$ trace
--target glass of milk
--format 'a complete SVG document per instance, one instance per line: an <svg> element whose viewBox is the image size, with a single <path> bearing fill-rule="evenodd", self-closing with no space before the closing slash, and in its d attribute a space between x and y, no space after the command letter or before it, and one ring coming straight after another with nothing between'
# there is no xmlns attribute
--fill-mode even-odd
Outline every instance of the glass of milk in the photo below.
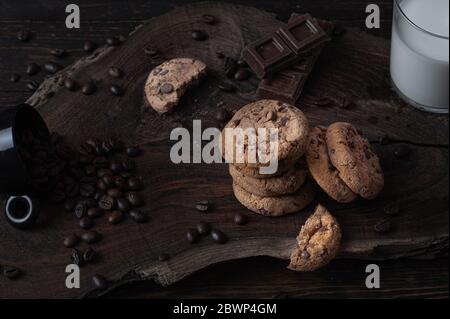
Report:
<svg viewBox="0 0 450 319"><path fill-rule="evenodd" d="M394 0L394 8L393 27L391 45L391 53L390 72L394 88L403 99L410 104L422 110L437 113L449 113L449 0Z"/></svg>

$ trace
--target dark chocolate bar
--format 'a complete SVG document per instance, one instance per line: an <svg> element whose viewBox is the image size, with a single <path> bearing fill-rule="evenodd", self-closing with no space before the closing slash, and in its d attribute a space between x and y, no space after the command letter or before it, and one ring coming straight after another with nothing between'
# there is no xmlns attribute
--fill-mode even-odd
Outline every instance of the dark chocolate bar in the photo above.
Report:
<svg viewBox="0 0 450 319"><path fill-rule="evenodd" d="M329 39L328 36L322 29L315 19L308 15L293 15L287 25L282 27L272 35L251 44L245 47L242 53L242 57L253 70L259 78L264 78L298 62L303 57L311 55L313 50Z"/></svg>

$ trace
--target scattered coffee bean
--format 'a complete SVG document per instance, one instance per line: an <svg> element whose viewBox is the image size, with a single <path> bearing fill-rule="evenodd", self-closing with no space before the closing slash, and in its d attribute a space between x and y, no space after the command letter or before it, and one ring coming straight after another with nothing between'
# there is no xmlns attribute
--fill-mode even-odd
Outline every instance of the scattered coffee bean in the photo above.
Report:
<svg viewBox="0 0 450 319"><path fill-rule="evenodd" d="M56 48L55 49L51 49L49 52L52 56L57 57L64 57L62 56L66 55L66 51L64 49L60 49Z"/></svg>
<svg viewBox="0 0 450 319"><path fill-rule="evenodd" d="M139 178L134 177L130 177L128 180L128 188L133 191L138 191L142 189L143 187L143 183L141 179Z"/></svg>
<svg viewBox="0 0 450 319"><path fill-rule="evenodd" d="M111 187L115 186L115 179L112 175L112 174L105 174L102 178L102 180L107 188L111 188ZM110 172L112 173L112 171Z"/></svg>
<svg viewBox="0 0 450 319"><path fill-rule="evenodd" d="M126 178L124 178L121 176L115 176L114 179L114 185L119 188L119 189L123 191L127 191L128 189L128 184Z"/></svg>
<svg viewBox="0 0 450 319"><path fill-rule="evenodd" d="M204 212L208 211L210 207L209 206L209 202L207 201L201 201L196 203L195 208L197 211Z"/></svg>
<svg viewBox="0 0 450 319"><path fill-rule="evenodd" d="M66 78L64 81L64 87L70 91L76 91L79 87L78 83L72 79L70 78Z"/></svg>
<svg viewBox="0 0 450 319"><path fill-rule="evenodd" d="M18 82L20 79L20 75L18 74L12 74L10 77L9 81L14 83Z"/></svg>
<svg viewBox="0 0 450 319"><path fill-rule="evenodd" d="M31 91L36 91L39 86L35 81L29 81L27 84L27 88Z"/></svg>
<svg viewBox="0 0 450 319"><path fill-rule="evenodd" d="M211 225L205 222L201 222L197 224L196 228L199 234L203 236L206 235L210 234L211 230Z"/></svg>
<svg viewBox="0 0 450 319"><path fill-rule="evenodd" d="M83 94L86 95L90 95L96 92L97 88L97 87L94 83L90 82L85 84L84 84L81 89Z"/></svg>
<svg viewBox="0 0 450 319"><path fill-rule="evenodd" d="M189 229L186 234L186 236L187 240L191 243L197 243L199 241L200 237L200 235L196 229Z"/></svg>
<svg viewBox="0 0 450 319"><path fill-rule="evenodd" d="M398 204L396 203L392 204L391 204L384 207L384 211L386 215L392 215L392 216L396 215L400 212L400 208Z"/></svg>
<svg viewBox="0 0 450 319"><path fill-rule="evenodd" d="M80 266L83 262L82 256L79 250L75 248L75 249L72 250L71 257L71 262L76 265Z"/></svg>
<svg viewBox="0 0 450 319"><path fill-rule="evenodd" d="M234 78L239 81L244 81L248 79L251 75L251 72L246 68L239 68L234 75Z"/></svg>
<svg viewBox="0 0 450 319"><path fill-rule="evenodd" d="M20 30L17 34L17 38L19 41L26 42L31 38L31 33L27 30Z"/></svg>
<svg viewBox="0 0 450 319"><path fill-rule="evenodd" d="M103 210L99 208L95 207L93 208L89 208L87 212L87 216L89 216L91 218L96 218L102 215L103 214Z"/></svg>
<svg viewBox="0 0 450 319"><path fill-rule="evenodd" d="M97 172L97 177L102 178L107 175L111 175L111 177L113 173L112 172L110 169L99 169Z"/></svg>
<svg viewBox="0 0 450 319"><path fill-rule="evenodd" d="M93 226L93 222L91 218L89 217L84 217L80 219L79 224L80 227L87 230L92 228Z"/></svg>
<svg viewBox="0 0 450 319"><path fill-rule="evenodd" d="M27 65L26 72L27 74L32 76L33 75L37 74L40 70L41 69L39 65L33 62Z"/></svg>
<svg viewBox="0 0 450 319"><path fill-rule="evenodd" d="M58 64L54 62L48 62L44 64L44 68L48 73L53 74L57 73L58 71L62 69L62 67Z"/></svg>
<svg viewBox="0 0 450 319"><path fill-rule="evenodd" d="M115 96L122 96L124 92L123 93L123 89L120 86L116 85L112 85L110 88L110 92Z"/></svg>
<svg viewBox="0 0 450 319"><path fill-rule="evenodd" d="M218 85L218 88L224 92L229 92L227 93L233 92L235 91L235 87L231 84L229 83L223 82Z"/></svg>
<svg viewBox="0 0 450 319"><path fill-rule="evenodd" d="M208 37L208 35L204 32L200 30L195 30L191 32L191 36L194 40L199 41L203 41L207 39Z"/></svg>
<svg viewBox="0 0 450 319"><path fill-rule="evenodd" d="M123 166L122 161L116 160L111 160L109 168L114 174L118 174L119 173L123 170Z"/></svg>
<svg viewBox="0 0 450 319"><path fill-rule="evenodd" d="M107 45L110 46L118 46L120 43L120 41L118 37L108 37L106 40Z"/></svg>
<svg viewBox="0 0 450 319"><path fill-rule="evenodd" d="M94 275L92 278L92 282L95 288L99 290L103 290L107 288L108 286L108 282L104 276L100 275Z"/></svg>
<svg viewBox="0 0 450 319"><path fill-rule="evenodd" d="M408 146L404 145L398 145L394 151L394 156L400 159L406 158L406 157L410 155L411 151L411 150Z"/></svg>
<svg viewBox="0 0 450 319"><path fill-rule="evenodd" d="M120 189L116 188L112 188L107 191L107 195L117 199L118 198L123 197L123 193Z"/></svg>
<svg viewBox="0 0 450 319"><path fill-rule="evenodd" d="M119 68L115 67L111 67L108 72L109 75L114 78L120 78L122 76L122 72Z"/></svg>
<svg viewBox="0 0 450 319"><path fill-rule="evenodd" d="M131 218L137 223L144 223L148 221L148 218L146 214L145 214L141 211L137 209L134 209L129 212Z"/></svg>
<svg viewBox="0 0 450 319"><path fill-rule="evenodd" d="M73 248L75 246L79 243L80 239L77 235L71 234L73 235L70 235L65 238L63 243L65 247L69 248Z"/></svg>
<svg viewBox="0 0 450 319"><path fill-rule="evenodd" d="M115 208L116 204L116 200L112 197L105 195L100 200L98 204L99 208L100 208L107 211L112 210Z"/></svg>
<svg viewBox="0 0 450 319"><path fill-rule="evenodd" d="M129 201L127 199L123 198L117 198L117 209L121 211L126 213L127 212L131 209L131 205Z"/></svg>
<svg viewBox="0 0 450 319"><path fill-rule="evenodd" d="M111 224L117 224L121 222L124 218L122 211L117 210L112 212L111 213L108 218L108 222Z"/></svg>
<svg viewBox="0 0 450 319"><path fill-rule="evenodd" d="M245 215L241 213L237 213L234 217L234 223L238 225L243 225L247 224L248 221L248 217Z"/></svg>
<svg viewBox="0 0 450 319"><path fill-rule="evenodd" d="M209 14L205 14L202 16L202 20L205 24L212 25L213 25L217 23L217 20L215 16Z"/></svg>
<svg viewBox="0 0 450 319"><path fill-rule="evenodd" d="M89 247L83 254L83 261L88 262L88 263L93 261L97 258L98 254L97 253L93 248Z"/></svg>
<svg viewBox="0 0 450 319"><path fill-rule="evenodd" d="M15 279L21 276L22 275L22 271L18 268L13 266L4 266L3 269L3 276L9 279Z"/></svg>
<svg viewBox="0 0 450 319"><path fill-rule="evenodd" d="M131 146L126 149L126 154L130 157L136 157L140 155L141 153L141 149L136 146Z"/></svg>
<svg viewBox="0 0 450 319"><path fill-rule="evenodd" d="M83 46L83 50L86 52L90 52L94 51L97 47L97 46L94 42L87 40L89 41L85 41Z"/></svg>
<svg viewBox="0 0 450 319"><path fill-rule="evenodd" d="M83 197L89 198L93 197L96 191L95 187L93 185L89 184L81 184L80 187L80 195Z"/></svg>
<svg viewBox="0 0 450 319"><path fill-rule="evenodd" d="M129 159L124 159L122 162L122 166L125 171L130 171L134 170L136 166L135 162Z"/></svg>
<svg viewBox="0 0 450 319"><path fill-rule="evenodd" d="M80 219L84 217L86 215L87 211L87 205L85 203L79 202L75 207L75 212L74 210L75 216L76 218Z"/></svg>
<svg viewBox="0 0 450 319"><path fill-rule="evenodd" d="M374 229L377 233L386 233L390 231L391 229L391 223L388 219L384 219L375 224Z"/></svg>
<svg viewBox="0 0 450 319"><path fill-rule="evenodd" d="M131 191L126 193L125 197L133 207L139 207L143 205L144 203L144 201L140 194L134 191Z"/></svg>
<svg viewBox="0 0 450 319"><path fill-rule="evenodd" d="M92 198L83 198L80 202L85 204L87 207L88 208L94 208L98 207L98 202Z"/></svg>
<svg viewBox="0 0 450 319"><path fill-rule="evenodd" d="M211 232L211 236L214 241L219 244L225 244L227 242L227 238L225 234L222 232L218 230L214 230L212 231Z"/></svg>
<svg viewBox="0 0 450 319"><path fill-rule="evenodd" d="M99 241L100 237L100 235L98 232L91 230L85 232L81 235L81 239L85 242L89 244L95 243Z"/></svg>
<svg viewBox="0 0 450 319"><path fill-rule="evenodd" d="M165 253L162 253L158 255L158 259L161 263L162 262L166 261L170 259L170 256L169 255Z"/></svg>

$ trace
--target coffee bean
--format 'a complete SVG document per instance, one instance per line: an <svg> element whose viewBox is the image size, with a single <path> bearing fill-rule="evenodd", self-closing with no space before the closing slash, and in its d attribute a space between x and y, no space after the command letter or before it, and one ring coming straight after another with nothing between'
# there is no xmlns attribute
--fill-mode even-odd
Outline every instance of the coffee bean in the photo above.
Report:
<svg viewBox="0 0 450 319"><path fill-rule="evenodd" d="M67 52L63 49L62 49L54 48L56 49L51 49L49 52L52 56L57 57L63 57L66 53Z"/></svg>
<svg viewBox="0 0 450 319"><path fill-rule="evenodd" d="M93 226L93 222L91 218L89 217L84 217L80 219L79 224L80 227L87 230L92 228Z"/></svg>
<svg viewBox="0 0 450 319"><path fill-rule="evenodd" d="M3 269L3 276L9 279L15 279L21 276L22 275L22 271L18 268L13 266L4 266Z"/></svg>
<svg viewBox="0 0 450 319"><path fill-rule="evenodd" d="M83 261L88 262L88 263L93 261L97 258L98 254L97 253L93 248L89 247L83 254Z"/></svg>
<svg viewBox="0 0 450 319"><path fill-rule="evenodd" d="M225 244L227 242L227 238L225 234L218 230L215 230L211 231L211 236L214 241L219 244Z"/></svg>
<svg viewBox="0 0 450 319"><path fill-rule="evenodd" d="M126 178L125 178L121 176L115 176L114 179L114 185L122 191L127 191L128 189L128 184Z"/></svg>
<svg viewBox="0 0 450 319"><path fill-rule="evenodd" d="M143 205L144 203L144 201L140 194L134 191L131 191L126 193L125 197L133 207L139 207Z"/></svg>
<svg viewBox="0 0 450 319"><path fill-rule="evenodd" d="M97 172L97 177L102 178L107 175L110 175L112 178L112 174L113 174L111 170L107 169L99 169Z"/></svg>
<svg viewBox="0 0 450 319"><path fill-rule="evenodd" d="M114 198L118 198L123 197L123 192L116 188L112 188L107 191L107 195L112 197Z"/></svg>
<svg viewBox="0 0 450 319"><path fill-rule="evenodd" d="M130 216L135 222L140 223L145 223L148 219L146 215L142 212L140 210L134 209L129 212Z"/></svg>
<svg viewBox="0 0 450 319"><path fill-rule="evenodd" d="M126 152L127 156L132 157L132 158L135 157L139 156L141 153L141 149L136 146L129 146L131 147L127 147Z"/></svg>
<svg viewBox="0 0 450 319"><path fill-rule="evenodd" d="M105 174L102 179L106 187L107 188L111 188L116 185L115 180L115 178L111 175L113 174Z"/></svg>
<svg viewBox="0 0 450 319"><path fill-rule="evenodd" d="M96 176L97 170L95 167L96 166L91 165L87 165L85 168L85 172L87 176Z"/></svg>
<svg viewBox="0 0 450 319"><path fill-rule="evenodd" d="M234 223L238 225L243 225L247 224L248 221L248 217L245 215L241 213L237 213L234 217Z"/></svg>
<svg viewBox="0 0 450 319"><path fill-rule="evenodd" d="M130 171L134 170L136 166L135 162L129 159L124 159L122 162L122 166L125 171Z"/></svg>
<svg viewBox="0 0 450 319"><path fill-rule="evenodd" d="M170 83L163 83L160 88L161 93L165 94L169 94L173 92L174 90L174 86Z"/></svg>
<svg viewBox="0 0 450 319"><path fill-rule="evenodd" d="M87 212L87 216L89 216L91 218L96 218L102 215L103 214L103 210L99 208L95 207L93 208L89 208Z"/></svg>
<svg viewBox="0 0 450 319"><path fill-rule="evenodd" d="M111 213L108 218L108 222L111 224L117 224L121 222L123 220L124 216L122 212L122 211L117 210L112 212Z"/></svg>
<svg viewBox="0 0 450 319"><path fill-rule="evenodd" d="M83 197L89 197L87 198L93 197L96 191L95 187L93 185L89 184L81 184L80 187L80 195Z"/></svg>
<svg viewBox="0 0 450 319"><path fill-rule="evenodd" d="M19 41L26 42L31 38L31 33L27 30L20 30L17 34L17 38Z"/></svg>
<svg viewBox="0 0 450 319"><path fill-rule="evenodd" d="M97 88L97 87L94 83L90 82L85 84L84 84L81 89L83 94L86 95L90 95L96 92Z"/></svg>
<svg viewBox="0 0 450 319"><path fill-rule="evenodd" d="M95 288L95 289L102 290L106 289L108 286L108 282L105 277L102 276L97 274L92 277L92 282Z"/></svg>
<svg viewBox="0 0 450 319"><path fill-rule="evenodd" d="M109 163L106 157L102 156L97 156L99 157L94 158L93 162L92 162L95 167L100 169L101 168L105 168L107 167Z"/></svg>
<svg viewBox="0 0 450 319"><path fill-rule="evenodd" d="M87 40L89 41L85 41L83 45L83 50L86 52L90 52L94 51L97 47L97 46L94 42Z"/></svg>
<svg viewBox="0 0 450 319"><path fill-rule="evenodd" d="M29 81L27 84L27 88L31 91L36 91L39 86L39 84L34 81Z"/></svg>
<svg viewBox="0 0 450 319"><path fill-rule="evenodd" d="M117 198L117 209L123 212L127 212L131 209L131 205L129 201L127 199L123 198Z"/></svg>
<svg viewBox="0 0 450 319"><path fill-rule="evenodd" d="M115 174L119 174L123 169L122 161L116 160L111 160L109 167L111 171Z"/></svg>
<svg viewBox="0 0 450 319"><path fill-rule="evenodd" d="M92 198L84 198L80 200L80 203L82 203L86 205L88 209L89 208L94 208L98 207L98 201L97 201Z"/></svg>
<svg viewBox="0 0 450 319"><path fill-rule="evenodd" d="M20 79L20 75L18 74L12 74L9 79L11 83L12 82L15 83L19 81Z"/></svg>
<svg viewBox="0 0 450 319"><path fill-rule="evenodd" d="M224 122L228 120L230 115L228 111L226 109L222 109L222 108L218 110L216 114L216 120L220 122Z"/></svg>
<svg viewBox="0 0 450 319"><path fill-rule="evenodd" d="M196 228L199 234L203 236L206 235L207 235L211 232L211 228L210 224L209 224L205 222L201 222L197 224Z"/></svg>
<svg viewBox="0 0 450 319"><path fill-rule="evenodd" d="M102 196L106 195L106 192L104 190L98 189L94 195L93 199L97 202L101 199Z"/></svg>
<svg viewBox="0 0 450 319"><path fill-rule="evenodd" d="M76 91L79 87L78 83L72 79L70 78L66 78L64 81L64 87L70 91Z"/></svg>
<svg viewBox="0 0 450 319"><path fill-rule="evenodd" d="M75 249L72 250L71 256L71 260L72 264L78 265L79 266L82 264L83 260L81 254L79 250L75 248Z"/></svg>
<svg viewBox="0 0 450 319"><path fill-rule="evenodd" d="M384 219L375 224L374 229L377 233L386 233L390 231L391 229L391 223L388 219Z"/></svg>
<svg viewBox="0 0 450 319"><path fill-rule="evenodd" d="M196 203L195 208L197 211L204 212L208 211L210 207L209 206L209 202L207 201L201 201Z"/></svg>
<svg viewBox="0 0 450 319"><path fill-rule="evenodd" d="M244 81L248 79L251 75L251 72L246 68L239 68L234 75L234 78L239 81Z"/></svg>
<svg viewBox="0 0 450 319"><path fill-rule="evenodd" d="M115 37L108 37L106 40L107 45L110 46L117 46L121 43L120 42L119 38Z"/></svg>
<svg viewBox="0 0 450 319"><path fill-rule="evenodd" d="M53 74L57 73L58 71L62 69L61 65L58 64L54 62L48 62L44 64L44 68L48 73Z"/></svg>
<svg viewBox="0 0 450 319"><path fill-rule="evenodd" d="M128 188L133 191L137 191L142 189L143 188L143 184L141 179L139 178L134 177L130 177L128 180Z"/></svg>
<svg viewBox="0 0 450 319"><path fill-rule="evenodd" d="M398 204L394 203L395 204L391 204L384 207L384 211L386 215L390 215L395 216L393 215L398 215L400 208Z"/></svg>
<svg viewBox="0 0 450 319"><path fill-rule="evenodd" d="M112 85L110 88L110 92L115 96L122 96L124 92L123 93L123 89L120 86L116 85Z"/></svg>
<svg viewBox="0 0 450 319"><path fill-rule="evenodd" d="M89 244L91 244L99 241L100 239L100 235L98 232L91 230L85 232L81 235L81 239L85 242Z"/></svg>
<svg viewBox="0 0 450 319"><path fill-rule="evenodd" d="M74 210L75 216L75 217L79 219L83 218L86 214L88 209L86 204L81 202L75 206L75 212Z"/></svg>
<svg viewBox="0 0 450 319"><path fill-rule="evenodd" d="M71 234L73 235L70 235L65 238L63 243L65 247L70 248L74 247L75 246L79 243L80 239L77 235Z"/></svg>
<svg viewBox="0 0 450 319"><path fill-rule="evenodd" d="M32 76L33 75L37 74L40 70L41 69L39 65L33 62L27 65L26 72L27 74Z"/></svg>
<svg viewBox="0 0 450 319"><path fill-rule="evenodd" d="M116 204L116 200L113 198L109 196L105 195L100 200L98 204L100 208L107 211L112 210L115 208Z"/></svg>
<svg viewBox="0 0 450 319"><path fill-rule="evenodd" d="M162 253L158 255L158 260L161 262L166 261L170 259L170 256L169 255L165 253Z"/></svg>
<svg viewBox="0 0 450 319"><path fill-rule="evenodd" d="M202 20L205 24L212 25L213 25L217 23L217 20L215 16L209 14L205 14L202 16Z"/></svg>
<svg viewBox="0 0 450 319"><path fill-rule="evenodd" d="M200 237L200 235L196 229L189 229L186 234L186 236L187 240L191 243L197 243L199 241Z"/></svg>
<svg viewBox="0 0 450 319"><path fill-rule="evenodd" d="M71 198L70 198L66 200L64 204L64 209L68 212L73 212L75 209L76 204L77 204L75 199Z"/></svg>
<svg viewBox="0 0 450 319"><path fill-rule="evenodd" d="M218 85L218 88L224 92L229 92L227 93L233 92L235 91L235 87L231 84L224 82L223 82Z"/></svg>
<svg viewBox="0 0 450 319"><path fill-rule="evenodd" d="M208 37L208 35L204 32L200 30L195 30L191 32L191 36L194 40L199 41L203 41L207 39Z"/></svg>
<svg viewBox="0 0 450 319"><path fill-rule="evenodd" d="M410 155L411 151L411 150L408 146L404 145L398 145L394 151L394 156L400 159L406 158L406 157Z"/></svg>
<svg viewBox="0 0 450 319"><path fill-rule="evenodd" d="M122 76L122 72L119 68L115 67L111 67L108 72L108 74L112 77L116 78L120 78Z"/></svg>

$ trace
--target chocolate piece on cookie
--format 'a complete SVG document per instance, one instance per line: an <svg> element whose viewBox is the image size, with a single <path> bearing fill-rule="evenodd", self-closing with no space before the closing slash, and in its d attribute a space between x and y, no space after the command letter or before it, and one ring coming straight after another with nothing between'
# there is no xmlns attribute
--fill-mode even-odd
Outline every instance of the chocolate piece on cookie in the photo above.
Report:
<svg viewBox="0 0 450 319"><path fill-rule="evenodd" d="M300 211L310 204L313 200L315 195L314 187L310 181L306 181L296 193L277 197L264 197L253 194L240 187L235 181L233 184L233 188L234 194L240 203L250 210L262 215L267 216L275 217L293 213Z"/></svg>
<svg viewBox="0 0 450 319"><path fill-rule="evenodd" d="M373 199L380 193L384 185L384 176L380 165L378 156L372 151L371 146L368 140L359 135L355 128L350 123L338 122L331 125L327 128L326 139L330 160L339 172L340 177L352 191L367 199Z"/></svg>
<svg viewBox="0 0 450 319"><path fill-rule="evenodd" d="M267 196L280 196L295 193L305 182L307 175L306 165L302 164L292 168L285 173L279 176L262 179L260 178L253 178L242 174L234 165L230 165L229 171L235 183L247 191L256 195L264 197Z"/></svg>
<svg viewBox="0 0 450 319"><path fill-rule="evenodd" d="M202 62L198 60L189 58L177 58L165 62L153 69L150 73L145 84L145 98L149 105L159 113L165 113L170 111L178 104L180 99L189 87L191 87L197 83L206 73L206 65Z"/></svg>
<svg viewBox="0 0 450 319"><path fill-rule="evenodd" d="M291 253L289 269L297 271L314 271L328 264L331 260L335 258L339 250L342 235L340 227L338 222L329 212L324 206L318 205L314 213L306 222L302 227L297 239L297 246Z"/></svg>
<svg viewBox="0 0 450 319"><path fill-rule="evenodd" d="M255 158L250 155L265 151L266 156L271 159L277 159L279 162L288 161L294 162L304 154L306 147L306 142L309 129L308 122L302 111L288 104L274 100L261 100L245 106L235 113L233 117L225 127L222 133L222 153L227 162L232 163L237 166L254 167L258 167L263 166L259 157ZM266 145L262 143L261 135L257 135L256 141L253 144L246 134L246 130L254 130L254 134L259 134L258 129L265 129ZM232 138L226 134L229 130L228 129L236 133L240 128L244 131L241 135L242 139L242 145L237 138ZM237 150L241 148L243 156L242 163L236 156ZM277 144L278 152L278 156L274 158L274 148ZM278 136L278 144L276 139Z"/></svg>
<svg viewBox="0 0 450 319"><path fill-rule="evenodd" d="M328 154L328 150L326 142L326 134L327 128L322 126L318 126L313 128L310 132L308 139L306 155L306 160L310 174L319 186L333 199L341 203L348 203L356 199L357 195L349 188L339 176L339 173L336 168L332 164Z"/></svg>

